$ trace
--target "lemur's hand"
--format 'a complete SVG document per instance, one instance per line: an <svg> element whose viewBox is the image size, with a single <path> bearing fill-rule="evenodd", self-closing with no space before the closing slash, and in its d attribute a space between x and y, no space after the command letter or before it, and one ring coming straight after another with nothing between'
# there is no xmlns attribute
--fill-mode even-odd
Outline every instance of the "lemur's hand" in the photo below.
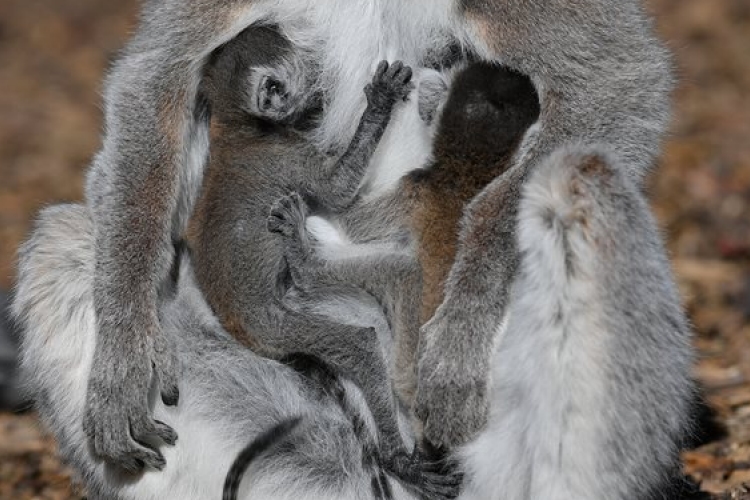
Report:
<svg viewBox="0 0 750 500"><path fill-rule="evenodd" d="M171 427L152 418L149 402L149 394L154 375L158 378L162 400L166 405L176 405L179 397L177 385L177 361L174 351L167 344L160 330L157 319L153 318L152 329L137 323L129 325L132 329L126 332L114 331L114 327L123 325L112 321L100 322L95 352L88 385L83 427L94 455L130 473L138 473L145 467L161 470L165 465L164 457L153 443L156 438L171 446L177 441L177 435Z"/></svg>
<svg viewBox="0 0 750 500"><path fill-rule="evenodd" d="M445 341L452 338L459 342L462 336L451 331L461 322L453 322L438 313L435 317L422 327L420 334L422 341L418 366L418 377L414 411L417 418L423 423L423 439L429 447L444 451L449 451L469 441L485 426L488 416L487 379L487 370L459 348L444 345Z"/></svg>
<svg viewBox="0 0 750 500"><path fill-rule="evenodd" d="M410 92L414 88L411 82L412 74L412 69L408 66L404 65L402 61L397 61L389 65L388 61L381 61L376 70L371 83L366 86L364 90L367 97L368 107L375 111L384 112L390 112L394 105L400 100L406 100Z"/></svg>
<svg viewBox="0 0 750 500"><path fill-rule="evenodd" d="M418 494L420 498L427 500L446 500L458 497L463 479L463 475L455 461L442 459L437 461L423 455L416 447L411 455L400 453L383 461L383 466L396 477L402 480L404 484L412 485L412 492Z"/></svg>

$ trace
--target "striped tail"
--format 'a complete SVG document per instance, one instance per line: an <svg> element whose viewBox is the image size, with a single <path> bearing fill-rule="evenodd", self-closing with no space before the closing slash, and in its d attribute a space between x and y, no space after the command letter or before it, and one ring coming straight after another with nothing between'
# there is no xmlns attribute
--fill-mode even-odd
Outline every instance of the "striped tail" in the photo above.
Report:
<svg viewBox="0 0 750 500"><path fill-rule="evenodd" d="M245 473L253 461L266 452L272 449L285 438L298 426L301 421L301 417L295 417L281 422L275 425L261 434L246 447L238 456L233 463L226 477L223 490L223 500L237 500L239 488Z"/></svg>

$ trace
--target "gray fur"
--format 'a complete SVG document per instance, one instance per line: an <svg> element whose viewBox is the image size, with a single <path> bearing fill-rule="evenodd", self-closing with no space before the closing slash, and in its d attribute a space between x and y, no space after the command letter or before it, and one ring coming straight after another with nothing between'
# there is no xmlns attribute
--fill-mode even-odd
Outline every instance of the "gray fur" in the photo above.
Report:
<svg viewBox="0 0 750 500"><path fill-rule="evenodd" d="M315 47L329 98L320 130L321 142L334 146L347 140L363 103L359 93L370 69L362 67L393 53L412 65L457 39L484 59L499 61L532 77L543 100L540 127L518 158L516 167L486 189L467 211L458 258L448 283L446 300L436 315L423 329L423 337L431 340L421 357L416 411L424 421L426 438L439 446L454 447L473 437L485 424L488 405L486 388L491 349L509 300L509 288L519 264L514 227L522 183L542 159L561 146L573 143L603 143L624 159L626 174L638 185L655 158L667 122L672 81L668 54L656 38L639 0L428 0L372 2L368 0L153 0L146 4L141 24L107 81L105 142L91 169L87 197L97 227L95 294L99 339L88 399L87 423L90 439L103 457L131 466L133 454L145 454L152 465L161 465L158 455L137 445L127 434L130 419L147 420L146 394L154 366L167 401L176 401L176 360L162 342L156 305L158 288L171 263L171 237L181 234L202 177L206 127L195 107L201 69L210 52L253 22L265 17L281 24L289 37Z"/></svg>
<svg viewBox="0 0 750 500"><path fill-rule="evenodd" d="M468 478L462 500L487 500L681 498L668 488L679 468L679 449L689 432L692 386L688 372L692 361L689 332L659 236L642 195L606 148L566 148L549 158L524 188L518 222L522 269L512 286L511 313L492 352L491 414L488 427L457 454ZM58 439L63 454L98 498L157 500L217 497L231 459L239 450L238 435L253 438L277 422L304 414L303 426L285 453L271 453L251 469L252 487L243 498L372 499L371 475L363 463L362 446L340 406L318 396L295 371L242 348L221 328L195 284L188 261L182 266L177 294L165 287L160 319L181 363L183 399L178 408L169 408L153 397L149 404L154 416L177 430L182 437L173 448L162 448L169 463L162 472L127 477L93 456L81 428L86 382L94 354L95 332L92 287L94 245L93 226L85 207L65 206L44 210L31 237L21 250L19 284L13 310L23 333L23 368L42 417ZM348 396L364 414L367 407L350 384L345 385ZM410 498L394 484L395 498ZM376 430L369 424L366 431L374 438Z"/></svg>
<svg viewBox="0 0 750 500"><path fill-rule="evenodd" d="M407 110L423 119L420 127L430 129L433 141L430 161L422 168L405 175L393 189L382 194L364 192L352 207L336 215L334 222L352 246L339 252L319 250L323 244L306 231L304 206L298 206L289 219L296 219L286 245L287 259L296 282L313 289L318 284L348 283L363 287L377 297L389 315L394 332L395 384L403 400L409 406L413 405L417 379L417 360L420 338L418 328L422 321L423 289L427 292L424 299L436 294L441 283L421 282L422 268L437 265L429 256L439 254L443 261L449 256L436 247L452 246L457 237L455 224L441 220L460 217L462 204L444 197L467 201L495 176L509 168L530 127L539 117L538 96L528 78L508 68L480 63L451 68L450 94L446 74L428 75L420 80L414 105ZM439 209L445 206L452 207L443 213ZM437 274L437 269L424 269ZM321 259L315 252L325 254Z"/></svg>
<svg viewBox="0 0 750 500"><path fill-rule="evenodd" d="M690 374L693 360L690 333L659 235L647 204L620 158L603 146L577 146L554 152L530 177L523 190L517 219L520 256L519 272L511 287L508 317L491 352L491 376L487 391L491 404L487 429L460 451L469 478L461 500L580 500L680 499L681 460L679 455L692 430L691 408L695 396ZM502 450L501 460L493 459L494 450Z"/></svg>
<svg viewBox="0 0 750 500"><path fill-rule="evenodd" d="M317 356L361 387L376 419L381 435L381 449L386 458L405 452L397 420L395 403L381 346L375 328L334 322L318 314L306 314L297 307L289 307L284 300L289 285L285 283L286 267L280 235L264 232L267 223L274 233L284 233L284 226L277 223L271 205L279 196L295 191L305 192L323 210L340 210L351 204L396 103L405 99L410 89L411 69L399 62L379 64L371 83L363 89L369 102L351 143L343 155L335 161L317 150L299 129L309 108L316 106L313 84L296 73L305 72L305 62L281 34L270 35L270 28L250 28L220 49L206 68L205 96L213 114L215 131L206 189L197 207L194 241L197 277L222 321L234 323L237 335L260 353L278 359L295 352ZM255 50L260 35L276 52L277 56L257 62ZM313 296L314 303L345 292L332 287ZM266 95L262 82L272 82L276 95Z"/></svg>
<svg viewBox="0 0 750 500"><path fill-rule="evenodd" d="M321 299L333 293L357 295L352 289L361 290L375 298L384 312L392 333L395 357L395 365L392 371L395 386L406 402L413 393L413 385L419 329L419 311L422 295L421 269L418 261L405 244L402 249L393 239L376 241L382 246L391 245L392 251L376 251L359 256L350 256L334 261L328 261L316 255L315 243L308 233L306 223L310 209L299 195L293 194L278 201L270 213L269 225L284 237L284 253L295 289L288 299L290 306L314 312ZM345 213L347 222L361 231L365 228L372 231L368 236L385 232L409 231L405 223L389 225L409 207L396 203L389 207L395 214L389 218L384 211L374 214L357 204ZM380 386L377 393L383 394L382 386L391 387L387 378L381 380L380 374L364 373L370 380L359 381L365 388L376 380ZM360 366L366 366L366 361L360 358L354 361ZM349 345L352 339L334 339ZM392 401L386 400L379 403L387 408ZM342 313L335 311L334 321L338 321ZM382 373L387 377L388 370Z"/></svg>

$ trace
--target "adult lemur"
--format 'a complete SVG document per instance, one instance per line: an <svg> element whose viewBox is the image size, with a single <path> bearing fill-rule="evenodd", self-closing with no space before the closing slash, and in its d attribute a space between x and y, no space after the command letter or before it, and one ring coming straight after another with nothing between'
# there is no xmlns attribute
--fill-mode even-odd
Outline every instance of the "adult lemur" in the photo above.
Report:
<svg viewBox="0 0 750 500"><path fill-rule="evenodd" d="M515 224L521 189L530 172L560 146L573 143L604 144L621 158L622 173L637 185L653 161L667 121L672 82L667 52L656 39L638 0L228 0L148 0L137 31L110 73L105 92L106 127L103 147L95 159L88 178L87 199L96 227L95 305L98 335L84 421L91 445L103 459L134 468L137 457L150 466L163 463L155 448L138 444L129 431L136 423L154 424L147 405L148 387L157 379L165 401L174 405L178 399L177 355L165 343L157 306L158 289L172 262L172 239L182 234L200 185L208 146L207 119L196 99L203 66L215 49L258 21L277 23L294 44L308 47L316 56L325 93L323 118L316 132L322 150L335 150L349 141L364 104L361 90L369 79L371 61L400 59L413 66L456 43L475 51L483 59L499 61L530 76L539 90L542 108L539 128L512 169L476 197L465 219L455 265L446 285L446 299L423 331L426 346L421 358L416 410L424 421L425 438L437 445L453 447L475 436L487 421L490 361L519 261Z"/></svg>
<svg viewBox="0 0 750 500"><path fill-rule="evenodd" d="M622 173L623 165L604 148L570 147L555 153L531 176L521 192L518 238L521 270L512 285L510 315L492 352L491 412L488 427L457 453L466 472L463 499L680 499L665 490L678 466L679 443L686 433L691 392L689 335L658 234L639 189ZM195 286L187 261L181 270L177 298L164 289L165 305L159 309L165 338L178 354L183 392L179 407L166 407L157 397L150 400L157 424L149 430L151 446L160 446L158 436L171 440L167 425L181 434L175 446L163 448L167 462L163 472L151 471L137 477L124 476L95 457L80 424L85 407L86 385L95 357L96 331L93 288L95 232L89 212L84 207L66 206L47 209L21 252L19 281L14 311L23 329L23 367L39 404L39 411L61 443L61 451L91 488L94 499L174 500L188 498L217 498L231 461L244 443L280 422L303 417L277 447L271 447L254 462L242 498L287 499L375 499L382 491L376 460L366 453L340 404L313 391L296 371L241 348L221 326ZM347 385L347 396L367 416L353 386ZM410 498L397 482L391 485L394 498Z"/></svg>
<svg viewBox="0 0 750 500"><path fill-rule="evenodd" d="M339 211L352 203L397 101L405 100L411 88L411 69L401 63L381 63L366 89L368 104L350 146L337 161L320 152L299 127L308 127L318 106L314 66L279 33L271 27L257 27L246 30L216 52L207 67L202 89L212 114L211 164L204 194L196 212L194 241L197 276L209 302L235 337L263 355L279 358L294 352L315 355L357 383L371 407L380 431L382 452L386 457L405 451L398 426L396 407L380 340L373 327L348 325L289 307L284 298L288 286L280 276L286 274L281 238L267 231L269 210L275 200L294 191L312 196L321 210ZM339 288L316 292L315 302L331 301L345 292ZM419 326L414 318L412 329L416 337Z"/></svg>

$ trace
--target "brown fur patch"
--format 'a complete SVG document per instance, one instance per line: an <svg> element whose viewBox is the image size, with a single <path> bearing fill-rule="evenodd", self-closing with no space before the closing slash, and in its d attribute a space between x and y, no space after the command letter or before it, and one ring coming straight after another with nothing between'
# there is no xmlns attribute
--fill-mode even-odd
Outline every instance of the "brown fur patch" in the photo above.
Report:
<svg viewBox="0 0 750 500"><path fill-rule="evenodd" d="M579 167L580 173L585 177L596 177L604 179L612 176L611 170L605 160L605 159L597 155L589 155L584 158L583 162Z"/></svg>
<svg viewBox="0 0 750 500"><path fill-rule="evenodd" d="M487 165L478 158L462 161L452 158L443 161L436 166L435 174L424 179L419 185L419 201L412 215L412 228L418 239L418 255L423 271L423 304L421 312L421 319L423 323L429 320L442 302L444 295L444 286L455 259L461 220L464 214L464 208L482 189L507 168L509 161L494 161L490 158Z"/></svg>
<svg viewBox="0 0 750 500"><path fill-rule="evenodd" d="M461 222L465 213L465 207L489 184L508 169L526 131L539 115L539 101L531 82L520 74L492 65L482 63L472 65L454 79L450 96L443 111L434 146L434 163L430 169L413 174L410 179L419 197L412 214L412 228L417 237L419 246L418 253L423 272L423 303L420 317L424 323L431 317L444 299L444 287L456 257ZM496 232L483 229L483 224L497 224L498 209L494 208L486 214L473 214L484 221L472 221L472 236L482 238L482 244L493 244L486 239Z"/></svg>

